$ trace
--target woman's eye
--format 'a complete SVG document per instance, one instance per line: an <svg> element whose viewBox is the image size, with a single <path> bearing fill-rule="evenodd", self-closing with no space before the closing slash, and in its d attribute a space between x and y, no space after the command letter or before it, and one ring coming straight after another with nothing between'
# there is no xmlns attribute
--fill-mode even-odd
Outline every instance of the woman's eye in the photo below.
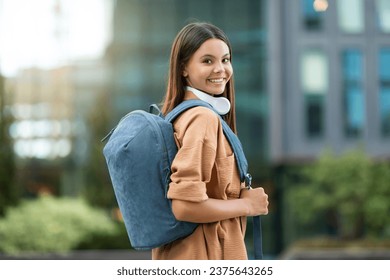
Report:
<svg viewBox="0 0 390 280"><path fill-rule="evenodd" d="M205 59L203 62L203 63L210 64L212 63L211 59Z"/></svg>
<svg viewBox="0 0 390 280"><path fill-rule="evenodd" d="M224 58L223 61L223 63L227 63L230 62L230 58Z"/></svg>

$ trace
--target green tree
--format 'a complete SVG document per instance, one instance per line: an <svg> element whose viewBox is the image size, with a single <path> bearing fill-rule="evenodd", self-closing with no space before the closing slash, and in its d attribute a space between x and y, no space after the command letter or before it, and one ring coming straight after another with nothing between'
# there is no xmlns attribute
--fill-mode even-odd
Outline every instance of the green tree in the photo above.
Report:
<svg viewBox="0 0 390 280"><path fill-rule="evenodd" d="M106 211L96 207L92 207L83 199L66 197L58 198L46 195L42 195L32 200L22 199L17 207L9 207L4 218L0 219L0 252L11 254L16 254L26 252L66 252L76 248L83 243L88 243L94 246L92 241L103 238L111 239L115 237L119 239L121 235L121 226L112 220ZM122 242L129 247L128 242Z"/></svg>
<svg viewBox="0 0 390 280"><path fill-rule="evenodd" d="M8 206L16 203L19 197L17 189L14 182L15 166L15 159L12 144L12 140L9 134L9 129L11 124L13 120L11 115L10 110L6 110L6 106L7 102L3 76L0 75L0 216L4 216L5 210Z"/></svg>
<svg viewBox="0 0 390 280"><path fill-rule="evenodd" d="M382 233L385 236L390 237L390 162L380 162L372 166L371 173L371 177L369 189L369 193L363 206L364 211L365 215L365 220L367 227L367 234L371 236L377 236Z"/></svg>
<svg viewBox="0 0 390 280"><path fill-rule="evenodd" d="M314 164L305 167L299 171L300 182L293 184L289 190L288 197L290 204L298 222L304 225L309 225L330 214L334 217L338 235L343 238L350 239L360 238L366 235L382 237L390 225L390 190L389 186L390 170L388 163L376 163L371 160L360 150L354 150L337 157L329 151L324 152Z"/></svg>

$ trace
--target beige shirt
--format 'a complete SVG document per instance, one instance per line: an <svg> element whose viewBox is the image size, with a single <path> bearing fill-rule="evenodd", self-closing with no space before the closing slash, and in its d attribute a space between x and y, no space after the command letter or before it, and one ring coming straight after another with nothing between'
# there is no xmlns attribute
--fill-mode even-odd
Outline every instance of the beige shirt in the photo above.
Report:
<svg viewBox="0 0 390 280"><path fill-rule="evenodd" d="M234 155L229 143L223 134L223 130L218 116L208 108L196 107L183 112L174 123L175 139L179 149L172 165L172 174L168 194L168 198L197 202L201 202L209 198L222 199L237 199L243 186L240 182ZM201 260L214 259L247 259L247 253L244 241L246 222L246 217L239 217L212 223L200 224L191 235L161 247L152 250L152 259L197 259Z"/></svg>

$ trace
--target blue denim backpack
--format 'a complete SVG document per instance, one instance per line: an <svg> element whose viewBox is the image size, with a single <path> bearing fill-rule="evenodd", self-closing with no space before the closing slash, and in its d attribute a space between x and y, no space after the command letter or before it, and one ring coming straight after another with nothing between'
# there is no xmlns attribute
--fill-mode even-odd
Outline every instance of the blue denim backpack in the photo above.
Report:
<svg viewBox="0 0 390 280"><path fill-rule="evenodd" d="M154 108L159 108L155 105L151 105L149 113L142 110L132 111L122 118L117 125L102 141L109 139L103 150L115 194L132 247L138 250L146 250L158 247L189 235L195 230L197 224L188 222L178 221L172 213L171 202L167 197L168 186L170 182L171 164L177 152L177 147L174 139L173 122L181 113L190 108L197 106L204 106L213 110L209 104L200 100L189 100L181 103L164 117L161 112L157 115L151 113ZM235 154L241 181L250 186L251 178L247 172L248 166L240 141L224 120L220 118L223 126L223 130ZM255 248L255 258L262 258L260 222L254 220L254 227L256 231L254 238Z"/></svg>

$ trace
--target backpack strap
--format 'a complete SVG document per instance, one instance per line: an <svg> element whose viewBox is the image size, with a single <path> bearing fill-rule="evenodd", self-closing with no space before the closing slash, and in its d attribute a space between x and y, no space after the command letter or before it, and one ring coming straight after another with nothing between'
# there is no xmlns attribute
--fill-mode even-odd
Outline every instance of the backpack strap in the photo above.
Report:
<svg viewBox="0 0 390 280"><path fill-rule="evenodd" d="M232 146L236 157L238 167L240 172L241 182L245 181L246 185L250 190L251 187L252 179L251 175L247 172L248 168L248 164L246 159L240 142L237 136L233 132L225 121L221 118L222 123L224 132L226 137L228 138L229 142ZM263 259L262 245L261 216L253 216L253 230L254 252L254 259Z"/></svg>
<svg viewBox="0 0 390 280"><path fill-rule="evenodd" d="M254 216L252 217L253 223L253 232L254 252L254 259L259 260L263 259L262 240L262 233L261 220L261 216Z"/></svg>
<svg viewBox="0 0 390 280"><path fill-rule="evenodd" d="M251 188L252 178L248 171L248 164L240 142L237 136L219 114L215 111L211 105L204 101L196 99L188 100L182 102L178 105L170 112L165 116L166 120L172 123L181 113L190 108L198 106L201 106L209 108L215 112L220 118L225 136L226 136L234 152L240 176L240 181L245 183L248 188ZM253 230L254 252L254 259L263 259L262 244L261 216L253 216Z"/></svg>
<svg viewBox="0 0 390 280"><path fill-rule="evenodd" d="M192 99L190 100L186 100L182 102L175 107L174 107L172 111L171 111L165 116L165 120L169 121L169 122L173 123L178 116L184 111L193 107L200 106L207 107L213 110L214 111L211 105L208 104L208 103L198 99Z"/></svg>

